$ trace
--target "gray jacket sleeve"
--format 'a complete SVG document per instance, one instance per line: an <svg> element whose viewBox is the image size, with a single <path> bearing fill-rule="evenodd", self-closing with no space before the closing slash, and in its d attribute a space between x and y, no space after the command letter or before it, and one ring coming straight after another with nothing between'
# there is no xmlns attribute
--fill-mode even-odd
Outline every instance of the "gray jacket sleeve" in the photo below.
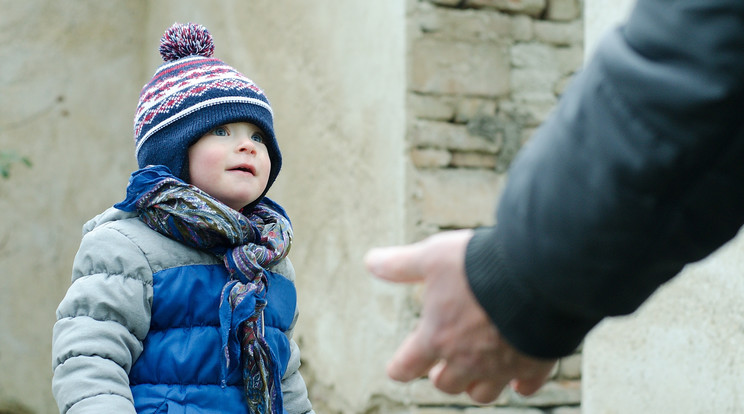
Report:
<svg viewBox="0 0 744 414"><path fill-rule="evenodd" d="M603 37L594 55L567 90L553 114L520 153L509 172L508 182L499 204L495 227L478 231L468 246L465 269L473 292L506 339L523 352L537 357L558 357L571 353L590 329L606 316L632 313L656 288L679 272L684 265L703 258L735 235L744 221L744 75L744 2L740 0L639 0L627 23Z"/></svg>
<svg viewBox="0 0 744 414"><path fill-rule="evenodd" d="M284 408L290 414L315 414L308 396L307 388L303 378L299 370L301 364L300 357L300 350L293 338L294 328L299 316L299 308L297 307L291 327L285 333L290 341L291 355L285 373L282 379L282 388ZM290 260L287 258L278 263L272 270L283 275L294 283L295 281L295 272Z"/></svg>
<svg viewBox="0 0 744 414"><path fill-rule="evenodd" d="M129 371L143 349L142 342L148 331L150 323L152 294L152 272L143 254L128 238L109 226L104 226L84 235L73 265L72 284L57 310L57 321L53 327L52 358L53 372L52 389L61 413L75 414L112 412L121 413L135 413L128 378Z"/></svg>

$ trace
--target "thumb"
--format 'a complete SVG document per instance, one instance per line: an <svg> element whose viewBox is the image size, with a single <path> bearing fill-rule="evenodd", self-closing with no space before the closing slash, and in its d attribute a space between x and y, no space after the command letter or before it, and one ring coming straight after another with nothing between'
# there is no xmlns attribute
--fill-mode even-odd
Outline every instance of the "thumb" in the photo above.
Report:
<svg viewBox="0 0 744 414"><path fill-rule="evenodd" d="M403 283L411 283L423 281L423 276L420 267L420 261L421 252L420 243L408 245L392 247L375 248L368 251L364 258L364 262L367 270L375 276L382 279L394 282Z"/></svg>

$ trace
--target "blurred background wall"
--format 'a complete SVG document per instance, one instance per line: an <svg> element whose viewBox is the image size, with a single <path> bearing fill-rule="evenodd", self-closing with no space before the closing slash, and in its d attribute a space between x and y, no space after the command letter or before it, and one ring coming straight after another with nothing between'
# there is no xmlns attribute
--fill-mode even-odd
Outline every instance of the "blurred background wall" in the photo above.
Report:
<svg viewBox="0 0 744 414"><path fill-rule="evenodd" d="M176 20L202 22L214 36L216 55L257 82L266 91L276 114L276 127L285 165L270 195L286 207L295 225L296 242L290 255L298 271L300 318L296 336L303 352L303 371L317 413L520 414L573 414L585 412L661 412L651 403L652 391L640 406L627 407L617 402L639 393L638 383L653 390L655 385L634 379L663 377L669 365L653 365L668 346L683 350L670 363L684 362L687 376L703 361L729 366L732 377L740 363L727 348L715 347L719 332L742 324L734 315L722 325L708 322L737 297L724 295L738 286L718 284L716 275L742 268L736 262L715 260L691 286L711 286L712 295L679 309L648 305L641 318L608 323L576 353L560 361L547 386L527 399L508 391L492 404L476 407L466 397L441 394L426 379L403 385L386 380L383 366L416 320L420 293L416 287L393 286L371 279L361 265L362 256L370 247L415 241L441 230L492 224L494 210L511 158L553 108L566 85L604 30L624 17L630 3L601 0L325 0L237 1L100 1L0 0L0 151L28 158L34 164L12 163L9 177L0 180L0 413L52 413L50 343L55 308L69 285L71 265L85 221L123 198L129 173L136 168L133 152L132 118L139 92L161 62L157 49L161 33ZM657 334L672 314L685 326L684 335ZM697 344L701 328L709 342L688 352L679 342ZM680 384L665 377L668 400L684 401L672 393ZM690 284L669 298L689 297ZM582 396L582 363L592 380L584 379ZM730 337L729 348L742 343ZM659 339L649 348L648 337ZM728 257L742 257L736 249Z"/></svg>
<svg viewBox="0 0 744 414"><path fill-rule="evenodd" d="M22 404L32 413L57 412L50 390L50 342L56 307L69 285L71 265L85 221L122 198L129 174L136 166L133 154L132 120L140 89L161 62L158 50L160 36L174 21L203 23L213 34L217 56L241 71L264 88L274 108L279 142L284 154L284 167L271 195L288 209L296 229L296 241L291 256L297 267L301 315L298 338L303 348L304 370L320 409L328 398L337 411L358 412L387 384L382 367L393 348L396 331L395 319L406 293L369 278L360 264L363 253L373 245L400 243L403 238L403 160L405 64L405 4L397 0L339 2L290 0L278 2L120 1L1 1L0 8L0 149L28 157L34 165L13 164L9 178L0 182L0 407Z"/></svg>
<svg viewBox="0 0 744 414"><path fill-rule="evenodd" d="M301 318L296 335L303 352L303 371L318 413L408 412L424 407L469 406L464 396L444 396L423 380L404 386L387 381L383 366L414 321L418 310L417 289L388 285L368 277L360 259L369 247L417 240L439 230L489 224L506 168L517 149L553 106L569 75L581 62L581 6L576 0L474 1L320 1L284 0L280 2L116 1L1 1L0 6L0 149L28 157L34 166L11 165L11 178L0 180L0 267L4 276L0 280L0 404L26 407L31 413L55 412L50 392L50 336L56 307L69 284L71 265L85 221L122 198L129 174L135 167L131 127L139 90L161 62L157 50L160 34L175 21L196 21L207 26L215 38L215 56L236 67L264 88L276 113L276 128L285 160L283 170L270 195L286 207L295 225L296 240L291 257L297 269ZM527 402L507 394L495 406L521 405L525 407L578 406L579 356L567 360L552 387Z"/></svg>
<svg viewBox="0 0 744 414"><path fill-rule="evenodd" d="M138 96L137 88L146 75L141 47L146 37L140 22L145 21L146 11L141 2L113 3L33 1L24 2L2 1L0 19L0 150L28 157L34 165L30 168L17 164L11 165L10 178L0 180L0 373L0 407L8 406L8 412L21 412L20 405L35 413L53 413L56 407L51 397L51 332L56 306L69 285L71 263L80 239L82 224L87 218L121 198L128 171L134 168L130 114Z"/></svg>

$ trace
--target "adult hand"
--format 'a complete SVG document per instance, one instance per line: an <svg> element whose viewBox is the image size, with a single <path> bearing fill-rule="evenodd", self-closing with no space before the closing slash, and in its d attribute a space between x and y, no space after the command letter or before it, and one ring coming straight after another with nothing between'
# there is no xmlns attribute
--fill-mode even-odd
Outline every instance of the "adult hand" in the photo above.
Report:
<svg viewBox="0 0 744 414"><path fill-rule="evenodd" d="M465 273L465 251L473 232L468 230L441 233L415 244L405 246L371 249L365 257L365 264L372 274L382 279L399 283L424 283L423 307L421 317L416 328L401 345L387 367L387 374L394 380L406 382L427 374L435 387L450 394L465 392L476 402L485 403L495 400L509 382L517 392L526 395L536 392L544 383L556 361L536 359L520 353L503 339L471 291Z"/></svg>

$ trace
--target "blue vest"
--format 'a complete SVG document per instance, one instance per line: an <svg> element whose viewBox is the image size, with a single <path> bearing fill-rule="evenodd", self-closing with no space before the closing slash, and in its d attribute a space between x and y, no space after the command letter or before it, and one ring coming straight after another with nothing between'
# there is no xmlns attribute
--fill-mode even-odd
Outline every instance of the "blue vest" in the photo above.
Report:
<svg viewBox="0 0 744 414"><path fill-rule="evenodd" d="M248 413L243 390L243 380L239 362L231 358L229 367L224 367L219 321L219 307L222 288L229 279L228 271L220 264L179 266L153 274L153 300L150 330L144 342L144 350L133 366L129 375L135 406L138 413L200 414L215 413ZM281 275L268 272L267 306L264 311L265 337L276 359L281 375L285 373L290 354L289 342L284 332L290 328L294 318L296 302L296 291L293 283Z"/></svg>

